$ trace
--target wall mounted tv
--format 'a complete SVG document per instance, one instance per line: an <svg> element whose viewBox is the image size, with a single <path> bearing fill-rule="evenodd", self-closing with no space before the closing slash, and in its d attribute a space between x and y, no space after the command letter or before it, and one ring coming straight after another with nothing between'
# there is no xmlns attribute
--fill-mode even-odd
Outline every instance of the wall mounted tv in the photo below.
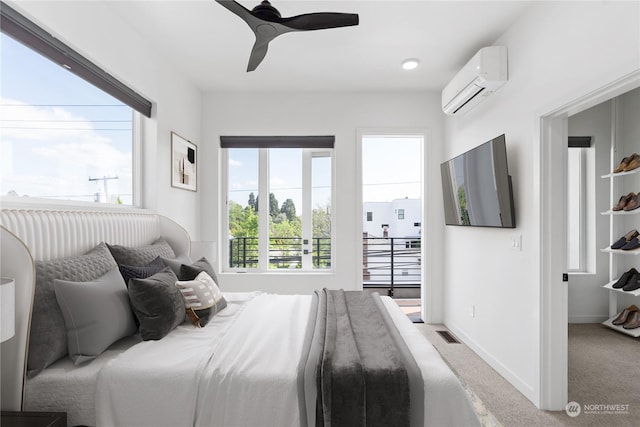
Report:
<svg viewBox="0 0 640 427"><path fill-rule="evenodd" d="M505 138L503 134L475 148L441 164L441 170L443 190L445 223L450 225L507 228L515 228L515 218L511 177L508 172Z"/></svg>

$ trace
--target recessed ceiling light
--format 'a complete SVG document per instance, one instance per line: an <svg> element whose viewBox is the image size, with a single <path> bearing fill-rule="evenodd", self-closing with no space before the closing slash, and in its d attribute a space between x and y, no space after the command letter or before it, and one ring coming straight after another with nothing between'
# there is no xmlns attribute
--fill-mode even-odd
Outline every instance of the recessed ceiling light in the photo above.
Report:
<svg viewBox="0 0 640 427"><path fill-rule="evenodd" d="M402 68L406 70L412 70L418 67L419 63L419 60L414 58L410 58L412 59L407 59L402 62Z"/></svg>

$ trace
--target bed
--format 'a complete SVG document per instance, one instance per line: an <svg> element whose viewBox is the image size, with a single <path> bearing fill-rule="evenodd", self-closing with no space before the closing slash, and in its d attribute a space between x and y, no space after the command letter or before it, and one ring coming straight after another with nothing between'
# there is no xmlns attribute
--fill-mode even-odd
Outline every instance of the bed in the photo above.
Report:
<svg viewBox="0 0 640 427"><path fill-rule="evenodd" d="M222 288L224 307L212 313L204 327L195 327L185 314L161 339L148 339L147 322L142 316L132 334L129 321L126 334L87 360L72 352L37 371L27 370L27 358L35 358L28 344L38 332L30 326L43 311L33 305L36 283L43 265L55 264L58 260L90 253L105 241L112 247L133 248L154 246L160 239L170 246L179 265L188 269L191 259L189 235L177 224L161 215L127 211L76 211L3 209L0 216L2 231L2 275L16 279L16 336L2 344L2 410L65 411L69 425L132 426L299 426L328 425L354 425L348 417L359 417L360 425L398 425L471 426L480 424L467 394L453 372L390 298L336 290L320 290L313 295L275 295L262 292L234 293ZM377 333L383 329L391 331L386 339L397 342L397 353L386 353L391 346L375 338L350 343L338 337L344 348L364 346L380 341L382 347L372 348L373 356L359 355L346 363L345 352L326 352L338 346L326 343L332 331L359 308L379 312L379 325L373 328L370 321L360 323ZM373 374L362 373L368 358L377 367ZM376 392L379 399L372 404L355 397L367 394L370 401ZM402 395L406 409L389 400ZM355 329L350 334L356 339L363 333ZM389 393L394 383L402 393ZM329 369L336 360L345 363ZM388 366L397 359L399 368ZM369 384L379 383L378 392ZM388 377L395 368L399 375Z"/></svg>

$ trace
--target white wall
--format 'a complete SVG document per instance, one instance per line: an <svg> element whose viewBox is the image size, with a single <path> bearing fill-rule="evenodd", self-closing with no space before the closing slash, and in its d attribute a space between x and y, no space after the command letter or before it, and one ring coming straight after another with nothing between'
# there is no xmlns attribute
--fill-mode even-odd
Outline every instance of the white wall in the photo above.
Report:
<svg viewBox="0 0 640 427"><path fill-rule="evenodd" d="M570 117L568 121L568 136L592 136L592 147L587 154L588 173L591 178L587 184L587 247L587 261L590 270L585 273L570 274L568 291L569 299L569 323L589 323L605 321L608 317L608 293L601 286L609 281L609 255L599 250L609 245L609 217L599 214L610 209L610 201L609 180L600 177L611 172L611 135L612 101L607 101Z"/></svg>
<svg viewBox="0 0 640 427"><path fill-rule="evenodd" d="M223 238L219 229L220 222L218 173L219 167L219 135L336 135L334 152L336 189L335 202L332 212L336 218L336 234L335 275L320 274L307 278L275 273L258 276L242 273L222 273L220 279L224 290L261 290L284 293L306 293L323 287L353 289L361 288L361 267L357 262L357 253L362 250L360 227L360 200L356 197L358 177L356 146L357 130L367 128L400 130L405 129L428 128L430 132L427 166L429 172L439 177L443 120L439 93L307 93L210 93L205 96L203 114L203 162L211 167L201 169L205 189L202 202L202 223L203 239L218 242L218 252ZM427 189L431 211L427 214L432 224L441 224L441 193L439 181L430 177ZM441 226L433 225L433 233L424 232L439 249L433 250L436 260L439 254ZM438 299L442 292L436 292L431 300ZM430 274L438 274L434 268Z"/></svg>
<svg viewBox="0 0 640 427"><path fill-rule="evenodd" d="M514 186L517 229L513 230L455 227L445 227L445 323L450 328L536 405L540 405L540 292L540 238L539 183L540 117L640 68L640 4L635 2L537 2L494 44L507 46L509 51L509 83L465 116L448 119L446 123L446 142L443 160L450 158L502 133L506 134L509 167ZM512 235L522 235L522 251L513 251L510 246ZM475 317L470 316L470 306L475 306Z"/></svg>
<svg viewBox="0 0 640 427"><path fill-rule="evenodd" d="M171 187L170 174L170 132L174 131L198 145L200 141L200 118L201 94L195 86L172 69L171 60L152 50L144 40L116 14L110 8L107 2L18 2L8 1L9 5L54 35L59 39L132 88L153 102L153 117L145 121L143 128L143 207L167 216L178 222L193 236L199 235L199 192L191 192Z"/></svg>

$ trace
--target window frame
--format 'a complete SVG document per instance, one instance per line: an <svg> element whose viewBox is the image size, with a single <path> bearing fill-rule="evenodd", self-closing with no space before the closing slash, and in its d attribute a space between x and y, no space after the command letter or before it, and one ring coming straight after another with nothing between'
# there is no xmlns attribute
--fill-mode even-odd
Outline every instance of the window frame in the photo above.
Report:
<svg viewBox="0 0 640 427"><path fill-rule="evenodd" d="M18 198L0 194L0 202L5 206L18 208L43 207L41 206L66 208L71 207L125 210L132 210L141 208L143 198L142 189L142 153L144 117L150 118L152 113L152 103L68 46L51 34L9 6L4 2L0 2L0 15L1 33L15 40L34 53L60 66L77 77L86 81L96 88L112 96L131 108L132 112L131 151L132 183L132 205L121 205L110 203L99 203L77 200L63 200L38 197L22 197Z"/></svg>
<svg viewBox="0 0 640 427"><path fill-rule="evenodd" d="M567 273L589 273L588 252L589 239L587 229L588 220L587 216L588 206L588 180L592 178L588 172L589 168L587 164L588 152L591 146L569 145L567 156L567 194L569 198L567 202ZM573 257L577 257L577 263L572 262ZM571 176L572 170L575 176Z"/></svg>
<svg viewBox="0 0 640 427"><path fill-rule="evenodd" d="M229 228L229 199L228 194L230 186L229 177L229 153L231 148L243 148L241 147L220 147L221 166L220 170L221 194L221 211L220 232L221 240L226 243L221 245L222 259L222 273L246 273L269 274L303 274L307 275L335 273L336 245L336 232L334 211L336 198L335 185L335 163L334 148L302 148L302 212L301 216L302 226L302 241L313 242L312 203L312 158L317 157L331 157L331 235L330 239L331 257L331 268L313 268L312 251L302 255L302 269L275 269L269 267L269 215L260 215L260 212L269 212L269 197L259 197L262 194L269 194L269 162L268 149L282 147L251 147L258 149L258 244L258 268L231 267L229 263L230 252L228 243L230 239ZM313 243L307 243L310 250ZM303 243L303 250L307 249Z"/></svg>

